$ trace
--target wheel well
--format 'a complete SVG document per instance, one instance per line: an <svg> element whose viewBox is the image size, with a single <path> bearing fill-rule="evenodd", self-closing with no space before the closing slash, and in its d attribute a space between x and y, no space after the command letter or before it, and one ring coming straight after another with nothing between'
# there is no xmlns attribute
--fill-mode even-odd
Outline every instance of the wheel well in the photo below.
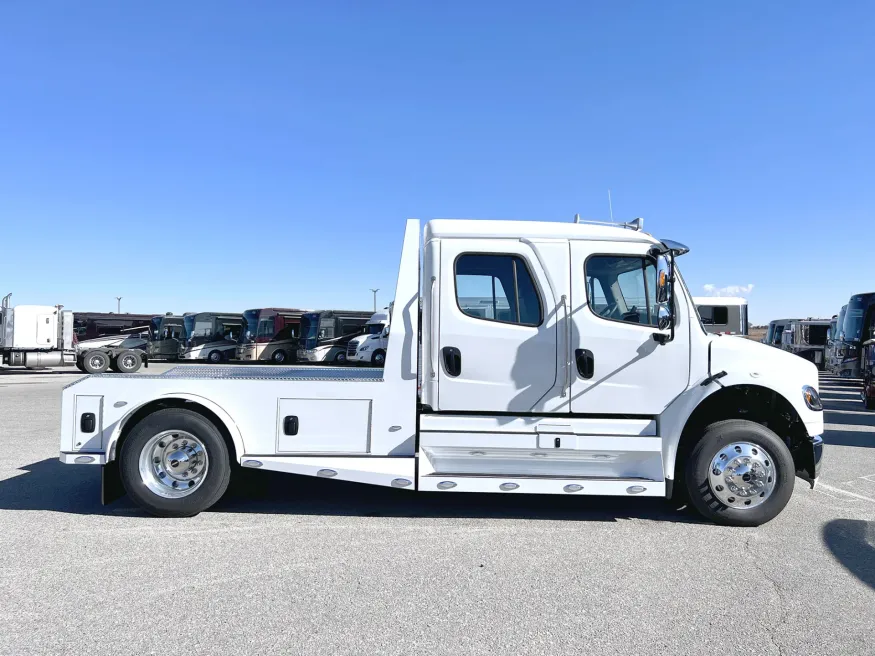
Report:
<svg viewBox="0 0 875 656"><path fill-rule="evenodd" d="M726 387L708 397L695 409L686 422L679 441L675 463L674 481L682 481L684 468L689 454L707 426L716 422L731 419L743 419L756 422L768 428L778 435L787 445L796 462L800 446L806 442L808 435L804 424L793 406L784 397L773 390L755 385L737 385Z"/></svg>
<svg viewBox="0 0 875 656"><path fill-rule="evenodd" d="M232 465L236 460L236 448L232 437L225 423L212 411L199 403L179 398L170 398L150 402L139 408L128 418L123 427L120 435L109 455L111 459L117 459L121 446L129 433L143 418L159 410L170 408L180 408L196 412L212 423L220 432L226 443Z"/></svg>

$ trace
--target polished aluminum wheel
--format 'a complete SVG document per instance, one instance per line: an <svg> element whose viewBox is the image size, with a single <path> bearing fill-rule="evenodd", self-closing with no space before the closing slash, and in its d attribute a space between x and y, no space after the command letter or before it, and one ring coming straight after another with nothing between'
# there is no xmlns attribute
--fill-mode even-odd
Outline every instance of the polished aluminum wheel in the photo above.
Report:
<svg viewBox="0 0 875 656"><path fill-rule="evenodd" d="M89 365L94 369L100 369L105 365L106 361L106 357L102 354L97 353L89 355Z"/></svg>
<svg viewBox="0 0 875 656"><path fill-rule="evenodd" d="M208 470L208 456L203 444L196 436L184 431L162 431L148 440L141 451L139 459L139 472L143 482L153 493L166 498L178 498L186 496L198 489L204 480Z"/></svg>
<svg viewBox="0 0 875 656"><path fill-rule="evenodd" d="M709 485L712 493L720 502L729 507L743 509L756 507L768 499L774 490L777 476L774 460L760 445L746 442L736 442L723 447L712 460L709 475Z"/></svg>
<svg viewBox="0 0 875 656"><path fill-rule="evenodd" d="M121 357L121 363L120 363L122 367L129 370L134 368L137 363L136 355L129 353L125 354Z"/></svg>

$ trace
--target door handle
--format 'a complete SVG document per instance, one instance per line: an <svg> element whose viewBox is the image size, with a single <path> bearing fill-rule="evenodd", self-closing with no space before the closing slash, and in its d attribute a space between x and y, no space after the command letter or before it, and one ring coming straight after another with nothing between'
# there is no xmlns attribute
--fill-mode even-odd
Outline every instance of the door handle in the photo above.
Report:
<svg viewBox="0 0 875 656"><path fill-rule="evenodd" d="M447 374L452 377L460 376L462 367L461 353L459 349L455 347L444 347L442 350L444 362L444 366Z"/></svg>
<svg viewBox="0 0 875 656"><path fill-rule="evenodd" d="M581 378L588 379L592 378L594 374L594 357L591 351L584 349L575 349L575 356L578 372Z"/></svg>
<svg viewBox="0 0 875 656"><path fill-rule="evenodd" d="M298 434L299 426L299 421L297 416L290 415L284 417L283 426L283 431L285 435L293 436Z"/></svg>

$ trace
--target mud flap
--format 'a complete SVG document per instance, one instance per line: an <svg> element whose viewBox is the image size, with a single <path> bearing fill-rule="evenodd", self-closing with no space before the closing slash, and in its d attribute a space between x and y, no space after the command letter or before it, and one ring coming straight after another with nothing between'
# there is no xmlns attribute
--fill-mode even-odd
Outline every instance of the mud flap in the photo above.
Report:
<svg viewBox="0 0 875 656"><path fill-rule="evenodd" d="M118 461L114 460L109 462L101 467L101 501L102 505L109 505L126 494L121 479L119 470Z"/></svg>
<svg viewBox="0 0 875 656"><path fill-rule="evenodd" d="M796 466L796 475L809 483L812 489L814 488L821 469L824 445L822 436L817 435L811 437L800 445L794 450L793 454L794 462Z"/></svg>

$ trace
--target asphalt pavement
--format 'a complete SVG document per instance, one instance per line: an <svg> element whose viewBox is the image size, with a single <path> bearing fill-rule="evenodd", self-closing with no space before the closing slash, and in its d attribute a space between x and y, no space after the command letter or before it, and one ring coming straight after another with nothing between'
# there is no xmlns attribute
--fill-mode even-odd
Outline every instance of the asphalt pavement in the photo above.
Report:
<svg viewBox="0 0 875 656"><path fill-rule="evenodd" d="M827 446L822 479L814 491L798 478L790 505L775 521L755 529L717 527L657 499L482 495L434 495L262 472L247 472L217 507L194 518L173 520L147 517L125 498L105 508L99 504L99 468L61 465L57 460L61 388L80 373L0 371L0 653L5 654L430 654L692 654L715 653L796 654L874 654L875 643L875 413L863 410L858 382L823 377ZM167 369L154 363L148 373Z"/></svg>

